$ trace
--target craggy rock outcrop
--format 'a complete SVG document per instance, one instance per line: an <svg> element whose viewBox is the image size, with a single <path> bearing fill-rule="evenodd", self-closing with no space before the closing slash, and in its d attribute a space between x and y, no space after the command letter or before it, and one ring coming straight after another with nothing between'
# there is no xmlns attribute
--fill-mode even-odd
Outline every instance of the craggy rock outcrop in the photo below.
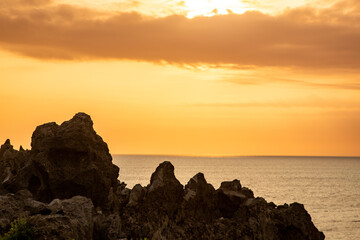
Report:
<svg viewBox="0 0 360 240"><path fill-rule="evenodd" d="M101 214L97 214L94 218L94 226L93 239L98 240L117 240L119 235L121 234L121 221L120 217L118 213L114 214L107 215Z"/></svg>
<svg viewBox="0 0 360 240"><path fill-rule="evenodd" d="M164 162L160 164L152 175L150 181L150 185L147 186L147 190L148 192L146 196L147 199L147 203L159 210L164 211L170 218L173 217L183 199L184 191L183 187L180 183L175 177L174 172L174 166L169 162Z"/></svg>
<svg viewBox="0 0 360 240"><path fill-rule="evenodd" d="M206 181L203 173L199 173L189 180L189 182L185 185L184 208L186 212L185 216L186 215L190 215L194 218L201 220L211 220L220 217L220 212L217 205L218 203L216 193L214 187Z"/></svg>
<svg viewBox="0 0 360 240"><path fill-rule="evenodd" d="M184 191L183 187L175 177L174 172L174 166L169 162L162 162L151 177L150 184L145 188L143 188L139 185L134 186L133 190L131 190L129 202L121 212L122 229L122 233L120 236L124 237L141 238L150 237L157 239L162 237L162 231L168 227L168 223L176 221L176 218L183 202Z"/></svg>
<svg viewBox="0 0 360 240"><path fill-rule="evenodd" d="M129 200L128 204L129 206L134 205L136 205L143 200L145 195L146 189L141 186L140 184L136 184L131 191L129 195Z"/></svg>
<svg viewBox="0 0 360 240"><path fill-rule="evenodd" d="M224 239L263 240L324 240L324 235L316 229L303 205L298 203L287 205L277 206L273 203L268 203L262 198L255 198L252 190L241 186L239 179L222 183L218 190L206 181L204 174L198 173L183 187L174 175L174 166L169 162L162 162L152 175L148 186L135 185L131 190L117 180L119 168L114 165L106 143L95 132L90 117L83 113L78 113L72 119L61 124L49 123L37 127L32 137L32 150L14 150L8 139L0 148L0 235L9 230L11 221L17 218L26 217L29 223L36 228L35 239L85 239L106 240L129 239Z"/></svg>
<svg viewBox="0 0 360 240"><path fill-rule="evenodd" d="M31 150L23 154L22 158L18 157L23 152L18 152L9 147L9 142L7 142L1 147L0 154L0 162L7 162L5 170L5 175L1 177L3 183L3 187L10 192L15 192L22 189L28 189L33 195L35 199L45 202L49 202L55 198L65 199L78 195L86 196L92 200L95 206L99 206L105 209L117 208L116 199L114 196L114 190L118 185L118 176L119 168L112 163L112 159L107 144L96 133L93 128L93 122L88 114L78 113L70 120L58 125L55 123L48 123L37 127L32 136ZM10 162L17 166L11 166Z"/></svg>
<svg viewBox="0 0 360 240"><path fill-rule="evenodd" d="M242 188L239 180L236 179L231 182L222 182L220 187L217 191L218 205L219 209L224 217L233 217L234 214L236 209L249 198L254 198L253 192L250 189L246 188Z"/></svg>
<svg viewBox="0 0 360 240"><path fill-rule="evenodd" d="M8 194L0 196L0 234L4 233L6 229L10 229L10 222L17 218L27 218L28 222L36 228L35 239L57 239L61 240L74 239L92 239L93 233L93 222L94 208L90 199L81 196L77 196L70 199L63 200L55 199L49 204L43 203L32 199L30 193L26 194L20 192L15 194ZM22 191L26 193L26 189Z"/></svg>
<svg viewBox="0 0 360 240"><path fill-rule="evenodd" d="M4 194L8 192L7 191L4 186L7 186L11 180L24 165L26 161L26 158L28 151L23 150L21 146L19 151L15 150L11 144L9 139L8 138L2 146L1 144L0 151L0 186L0 194Z"/></svg>
<svg viewBox="0 0 360 240"><path fill-rule="evenodd" d="M169 162L163 162L156 170L151 179L153 180L139 201L134 204L129 203L121 214L122 228L122 237L128 236L134 239L140 238L163 239L232 239L295 240L320 240L324 239L323 233L319 232L313 224L309 215L302 204L294 203L290 205L277 206L272 203L268 203L262 198L254 198L254 194L250 189L242 187L238 179L231 182L223 182L218 190L214 189L212 185L207 183L203 174L199 173L190 179L184 190L180 186L173 173L174 169ZM164 189L157 193L157 198L149 198L151 194L150 190L154 183ZM134 187L133 191L139 196L140 187ZM173 209L171 213L161 210L169 208ZM170 199L168 195L170 193L177 198Z"/></svg>

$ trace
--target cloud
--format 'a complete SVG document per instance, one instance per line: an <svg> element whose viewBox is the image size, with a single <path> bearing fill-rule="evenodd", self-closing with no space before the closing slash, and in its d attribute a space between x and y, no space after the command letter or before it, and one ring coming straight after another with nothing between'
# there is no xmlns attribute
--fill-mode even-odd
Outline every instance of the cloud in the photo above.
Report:
<svg viewBox="0 0 360 240"><path fill-rule="evenodd" d="M23 6L41 6L49 4L53 2L53 0L13 0L9 1L1 1L0 3L0 7L4 7Z"/></svg>
<svg viewBox="0 0 360 240"><path fill-rule="evenodd" d="M333 99L311 98L307 98L305 99L295 99L291 100L287 99L282 99L270 101L255 101L243 102L221 103L207 103L191 104L191 106L200 107L219 107L224 108L222 107L239 108L307 108L329 110L333 109L340 110L355 110L360 111L360 103L357 101L353 101L338 99Z"/></svg>
<svg viewBox="0 0 360 240"><path fill-rule="evenodd" d="M44 59L65 59L69 60L86 59L122 59L179 64L230 64L236 67L255 66L272 66L331 69L329 68L360 69L360 5L357 1L347 0L339 3L330 8L319 10L307 7L289 10L279 16L272 16L257 12L247 12L241 15L233 14L189 19L183 16L175 15L159 18L144 16L138 13L108 13L67 5L51 5L45 4L41 7L21 9L15 8L0 8L0 47L23 55ZM34 3L50 2L46 0L33 0Z"/></svg>
<svg viewBox="0 0 360 240"><path fill-rule="evenodd" d="M256 78L255 82L253 78L251 79L244 77L237 78L231 77L230 79L226 78L222 79L224 80L233 83L241 85L257 85L270 83L274 84L275 83L296 85L309 88L333 89L352 90L360 91L360 83L355 82L351 82L333 83L330 80L326 83L317 81L300 80L296 79L282 78L276 78L269 76L267 76L265 81L260 78Z"/></svg>

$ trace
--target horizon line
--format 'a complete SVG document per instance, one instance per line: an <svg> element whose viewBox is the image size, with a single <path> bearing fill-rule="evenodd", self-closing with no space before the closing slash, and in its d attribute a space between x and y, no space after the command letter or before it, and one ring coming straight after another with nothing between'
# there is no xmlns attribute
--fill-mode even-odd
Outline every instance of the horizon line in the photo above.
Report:
<svg viewBox="0 0 360 240"><path fill-rule="evenodd" d="M227 158L246 157L297 157L312 158L310 157L317 158L360 158L360 156L354 156L334 155L190 155L184 154L186 155L176 154L122 154L116 153L110 155L115 156L152 156L157 157L155 156L162 157L197 157L202 158L200 157L213 158Z"/></svg>

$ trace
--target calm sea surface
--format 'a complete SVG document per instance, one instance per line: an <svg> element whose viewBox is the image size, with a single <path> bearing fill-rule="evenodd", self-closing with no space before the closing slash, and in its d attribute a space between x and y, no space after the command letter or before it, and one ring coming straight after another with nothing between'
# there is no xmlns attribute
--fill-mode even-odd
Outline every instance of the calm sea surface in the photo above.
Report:
<svg viewBox="0 0 360 240"><path fill-rule="evenodd" d="M313 221L319 230L324 232L327 240L360 240L360 158L320 157L200 157L155 156L113 155L113 162L120 167L120 180L126 182L131 189L137 182L144 186L149 184L151 175L162 161L170 161L175 167L175 174L178 180L184 185L198 172L203 172L207 181L217 189L221 182L235 179L239 179L242 185L248 187L254 191L255 196L263 197L269 202L280 204L298 202L303 204L312 217Z"/></svg>

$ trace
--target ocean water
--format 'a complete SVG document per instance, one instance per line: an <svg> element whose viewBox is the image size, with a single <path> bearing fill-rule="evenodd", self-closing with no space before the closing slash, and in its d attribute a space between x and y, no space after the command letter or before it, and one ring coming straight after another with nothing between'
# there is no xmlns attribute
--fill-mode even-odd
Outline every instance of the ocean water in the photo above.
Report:
<svg viewBox="0 0 360 240"><path fill-rule="evenodd" d="M143 187L149 184L151 175L162 161L170 161L175 167L175 176L184 185L198 172L204 173L206 180L216 188L220 186L220 182L239 179L242 185L253 190L254 194L276 204L298 202L304 204L306 209L310 214L316 227L325 234L327 240L360 240L360 158L322 157L195 157L161 156L113 155L113 163L120 167L120 180L128 184L127 187L131 188L139 182Z"/></svg>

